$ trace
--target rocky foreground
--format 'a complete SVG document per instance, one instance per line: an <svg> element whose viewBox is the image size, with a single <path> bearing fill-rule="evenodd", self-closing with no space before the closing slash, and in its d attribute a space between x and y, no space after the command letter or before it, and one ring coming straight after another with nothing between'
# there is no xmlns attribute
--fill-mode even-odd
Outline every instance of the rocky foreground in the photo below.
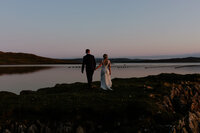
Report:
<svg viewBox="0 0 200 133"><path fill-rule="evenodd" d="M55 87L39 89L38 91L23 91L18 95L7 92L0 92L0 132L5 133L129 133L136 132L140 133L147 132L152 133L169 132L174 133L178 132L189 133L199 133L200 123L200 75L197 74L189 75L165 74L161 74L156 76L150 76L142 78L120 79L113 79L113 91L104 91L99 88L99 82L93 83L96 87L92 90L87 89L86 84L82 83L66 84L57 84Z"/></svg>
<svg viewBox="0 0 200 133"><path fill-rule="evenodd" d="M164 102L163 102L167 110L168 110L175 113L173 114L179 113L183 115L181 119L173 126L172 132L174 133L178 132L187 133L189 132L198 133L200 132L200 83L198 82L194 82L186 81L188 82L183 82L180 84L173 84L170 96L165 96L164 98Z"/></svg>

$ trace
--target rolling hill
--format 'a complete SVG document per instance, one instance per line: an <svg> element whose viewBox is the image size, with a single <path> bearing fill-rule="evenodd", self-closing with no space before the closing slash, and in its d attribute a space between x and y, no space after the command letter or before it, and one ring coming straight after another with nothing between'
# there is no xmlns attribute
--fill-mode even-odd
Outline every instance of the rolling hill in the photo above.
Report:
<svg viewBox="0 0 200 133"><path fill-rule="evenodd" d="M126 60L126 62L137 63L196 63L200 62L200 58L198 57L188 57L184 58L177 58L163 59L153 59L155 60L151 59L138 59Z"/></svg>
<svg viewBox="0 0 200 133"><path fill-rule="evenodd" d="M80 62L72 60L55 59L43 57L32 54L26 53L21 53L5 52L0 52L0 65L14 65L35 64L76 64Z"/></svg>
<svg viewBox="0 0 200 133"><path fill-rule="evenodd" d="M55 59L44 57L38 56L33 54L25 53L21 53L5 52L1 52L0 50L0 65L16 65L41 64L79 64L82 62L82 58L72 59ZM161 59L138 59L120 58L112 58L110 59L112 63L200 63L200 58L198 57L187 57L185 58L179 58ZM101 58L96 58L96 61L99 62L103 59Z"/></svg>
<svg viewBox="0 0 200 133"><path fill-rule="evenodd" d="M185 58L177 58L161 59L138 59L122 58L110 58L110 61L113 63L200 63L200 58L198 57L187 57ZM82 60L82 58L76 58L78 59L73 59L74 61L81 62ZM102 58L96 58L97 63L98 62L101 62L102 60Z"/></svg>

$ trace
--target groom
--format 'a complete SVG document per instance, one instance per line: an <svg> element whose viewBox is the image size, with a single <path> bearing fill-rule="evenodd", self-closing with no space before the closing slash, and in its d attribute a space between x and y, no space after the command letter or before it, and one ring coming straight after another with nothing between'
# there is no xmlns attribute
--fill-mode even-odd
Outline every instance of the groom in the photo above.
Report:
<svg viewBox="0 0 200 133"><path fill-rule="evenodd" d="M92 88L92 79L94 71L96 67L96 62L94 56L90 54L90 50L88 49L86 49L86 54L83 58L82 65L82 74L84 71L84 67L86 64L86 72L88 83L88 87L91 88Z"/></svg>

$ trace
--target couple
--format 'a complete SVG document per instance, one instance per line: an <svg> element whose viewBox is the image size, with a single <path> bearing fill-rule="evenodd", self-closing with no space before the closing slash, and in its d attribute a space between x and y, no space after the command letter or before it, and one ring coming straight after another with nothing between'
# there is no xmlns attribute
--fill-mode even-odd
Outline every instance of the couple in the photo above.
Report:
<svg viewBox="0 0 200 133"><path fill-rule="evenodd" d="M108 55L106 54L103 55L103 59L101 63L100 63L98 67L96 67L96 62L94 56L90 54L90 50L88 49L86 49L86 54L83 58L82 67L82 74L84 71L84 67L86 64L86 72L88 83L89 88L92 88L92 79L94 71L101 67L101 88L104 90L112 90L111 88L112 84L111 79L111 63L109 59L108 61Z"/></svg>

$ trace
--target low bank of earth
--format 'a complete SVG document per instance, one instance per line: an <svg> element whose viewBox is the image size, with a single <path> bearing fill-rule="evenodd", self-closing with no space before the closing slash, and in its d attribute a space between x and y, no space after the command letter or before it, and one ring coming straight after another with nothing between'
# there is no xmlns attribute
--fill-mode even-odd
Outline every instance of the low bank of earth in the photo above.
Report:
<svg viewBox="0 0 200 133"><path fill-rule="evenodd" d="M53 87L40 89L36 91L23 91L18 95L8 92L0 92L0 132L9 131L15 132L21 126L20 130L24 130L26 132L33 130L42 132L43 127L45 131L54 132L61 130L64 132L80 132L90 133L94 132L99 133L103 132L112 133L148 132L171 132L176 129L177 125L179 124L179 120L186 116L191 110L191 103L187 103L187 105L183 110L178 106L178 102L171 99L171 103L166 102L166 97L170 98L173 88L179 85L194 85L200 94L200 89L198 85L200 81L200 75L196 74L189 75L167 74L161 74L154 76L150 76L142 78L118 79L113 79L113 91L105 91L99 88L101 82L94 82L95 89L87 89L87 84L83 83L65 84L58 84ZM189 125L185 126L188 132L192 131ZM168 107L172 104L172 108Z"/></svg>

